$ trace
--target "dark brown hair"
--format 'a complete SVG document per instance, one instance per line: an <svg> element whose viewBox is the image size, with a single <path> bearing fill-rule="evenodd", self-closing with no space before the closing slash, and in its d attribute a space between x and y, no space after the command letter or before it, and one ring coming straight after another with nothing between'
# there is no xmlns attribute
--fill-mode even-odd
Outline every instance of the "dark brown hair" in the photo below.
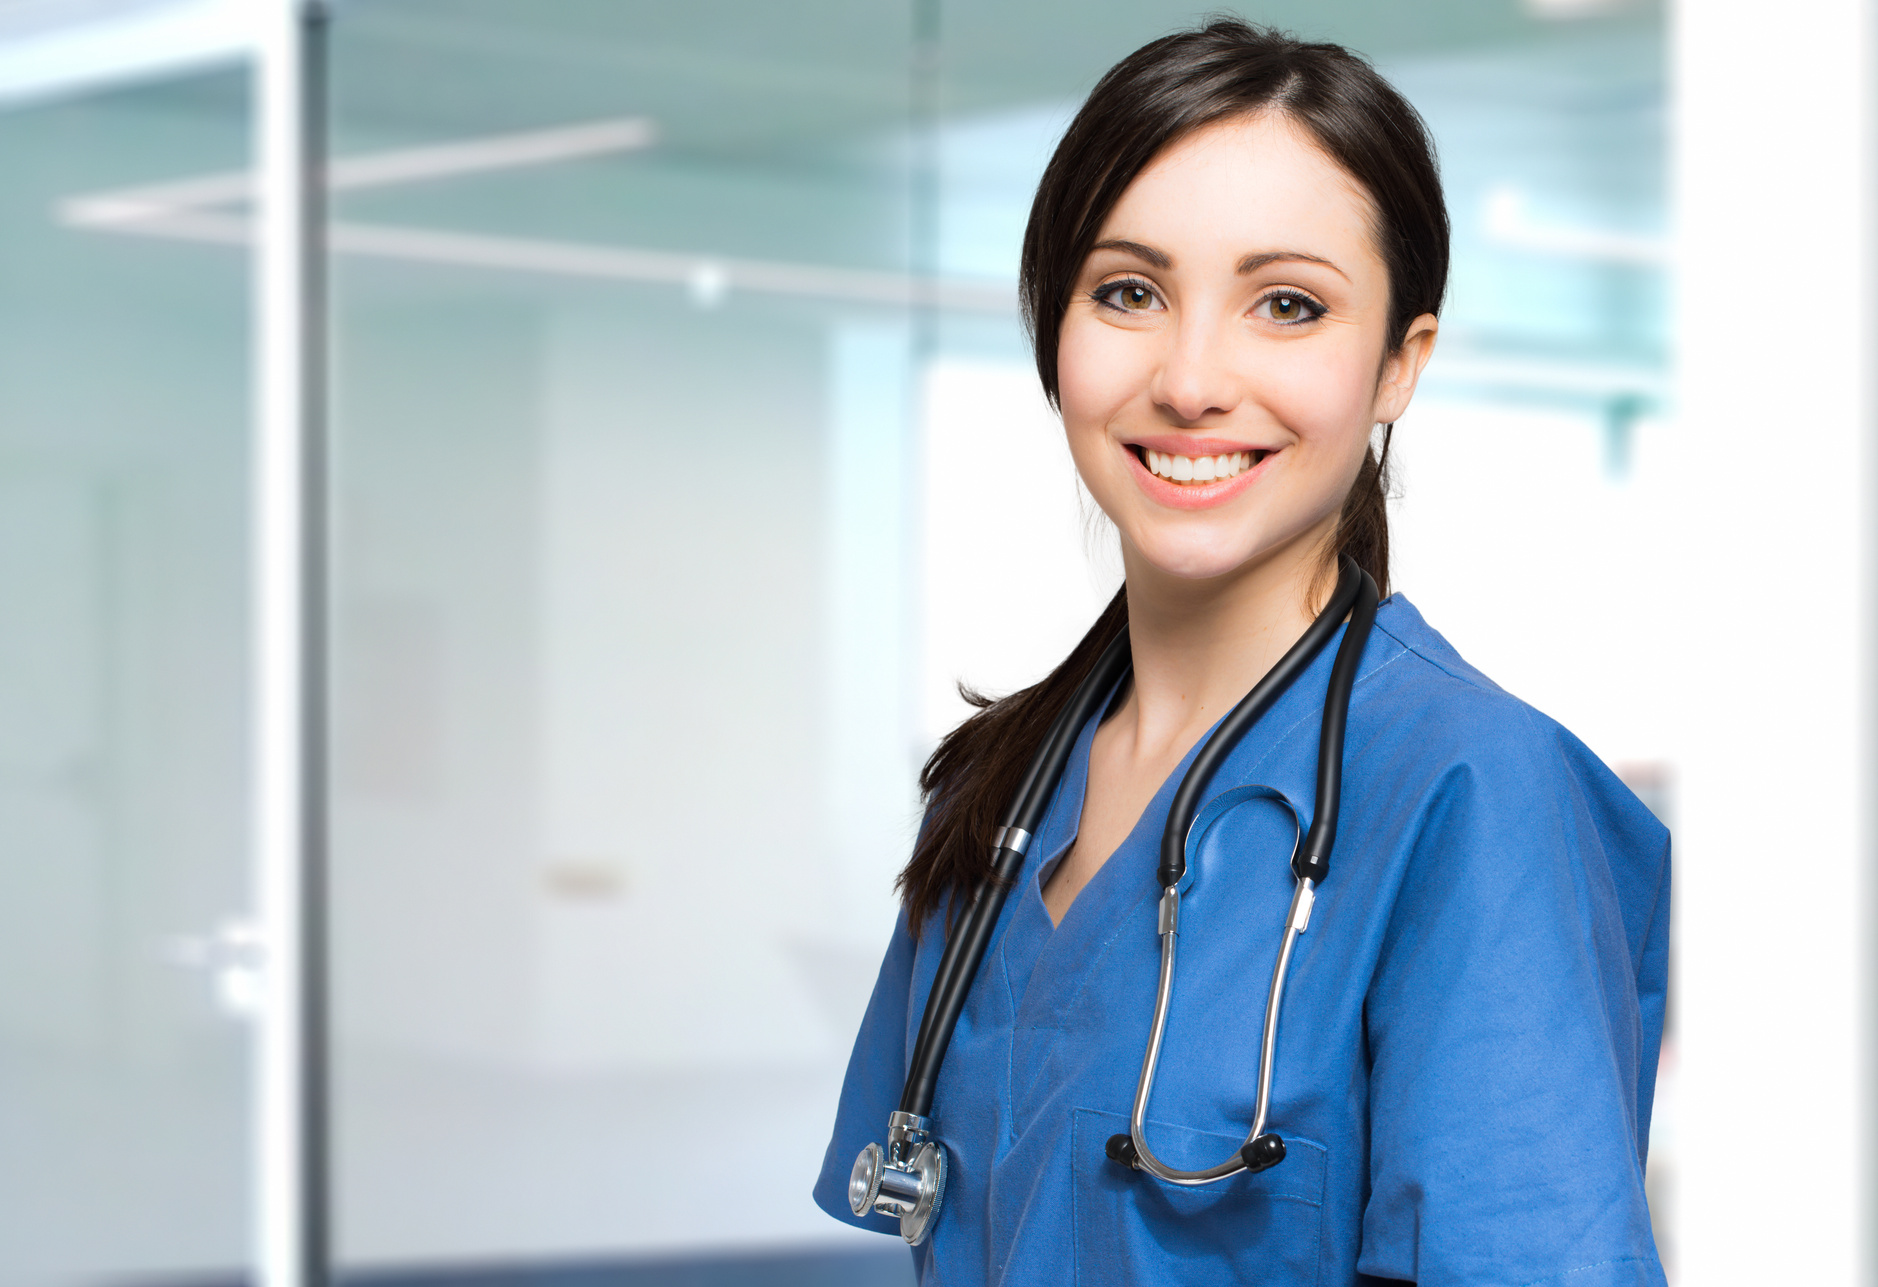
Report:
<svg viewBox="0 0 1878 1287"><path fill-rule="evenodd" d="M1021 305L1044 391L1058 405L1058 338L1074 285L1110 211L1133 180L1170 145L1200 128L1231 118L1274 111L1297 125L1366 191L1375 207L1377 244L1389 273L1390 307L1386 355L1399 350L1414 317L1440 311L1448 271L1449 225L1431 138L1419 114L1364 59L1337 45L1307 43L1232 19L1221 19L1154 41L1114 66L1098 83L1054 152L1039 185L1025 233L1019 279ZM960 686L960 693L980 710L943 739L920 773L927 821L899 882L913 932L953 894L968 895L989 872L991 838L1038 744L1105 648L1128 624L1124 587L1062 664L1040 683L996 701ZM1343 507L1333 552L1350 557L1389 593L1386 499L1389 431L1385 428L1382 453L1368 452Z"/></svg>

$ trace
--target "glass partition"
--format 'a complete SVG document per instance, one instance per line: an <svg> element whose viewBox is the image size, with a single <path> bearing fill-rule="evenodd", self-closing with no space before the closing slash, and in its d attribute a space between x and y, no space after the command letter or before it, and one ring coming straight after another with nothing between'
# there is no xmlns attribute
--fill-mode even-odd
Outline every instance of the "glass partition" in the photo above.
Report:
<svg viewBox="0 0 1878 1287"><path fill-rule="evenodd" d="M715 1256L748 1276L826 1264L834 1282L903 1279L905 1249L831 1223L809 1201L847 1052L895 914L890 885L914 824L908 663L911 466L906 14L896 8L388 1L342 10L333 48L337 579L336 912L339 1235L349 1266Z"/></svg>
<svg viewBox="0 0 1878 1287"><path fill-rule="evenodd" d="M1415 405L1395 436L1397 582L1483 668L1567 723L1611 760L1658 760L1666 751L1666 715L1608 672L1585 666L1587 650L1621 670L1636 660L1632 623L1650 577L1638 551L1661 547L1655 519L1669 508L1663 420L1668 357L1664 18L1659 5L1588 0L1335 6L1277 1L1237 7L1248 19L1346 45L1371 58L1426 116L1437 142L1454 230L1451 284L1438 347ZM1138 44L1204 16L1187 3L1078 5L1072 18L1049 6L997 6L955 0L941 6L933 257L941 271L1011 283L1034 184L1056 138L1101 71ZM966 713L945 677L961 672L999 689L1030 681L1066 650L1063 634L1115 580L1096 539L1092 563L1078 542L1076 503L1065 487L1050 525L1057 535L1039 629L1012 631L932 624L938 651L924 687L925 732L934 736ZM969 450L979 433L1034 440L1055 430L1034 392L1028 352L1014 319L947 318L924 376L927 452L941 459ZM926 479L928 557L946 561L959 507L984 492L983 478ZM965 622L972 616L967 578L928 566L925 620ZM1561 589L1592 633L1550 643L1561 600L1478 594L1480 584L1525 582ZM991 524L1034 521L1008 504L984 512ZM976 539L995 549L1005 533L981 529ZM974 551L958 549L957 561L983 564ZM1013 421L987 429L984 412ZM1085 593L1081 567L1099 584Z"/></svg>
<svg viewBox="0 0 1878 1287"><path fill-rule="evenodd" d="M331 60L334 487L334 985L338 1243L347 1271L434 1280L604 1265L639 1282L905 1283L904 1248L828 1221L809 1201L852 1036L895 914L892 884L915 829L917 766L966 709L956 683L1008 692L1057 661L1120 581L1112 536L1077 487L1015 313L1016 255L1036 176L1083 93L1128 50L1204 14L1172 0L1017 6L960 0L775 5L746 0L349 0L337 6ZM0 106L0 1098L0 1286L244 1277L251 1201L246 1029L257 955L248 906L248 72L234 68ZM1439 0L1418 6L1271 0L1245 15L1364 51L1423 109L1440 144L1456 236L1452 294L1422 396L1397 430L1396 582L1473 661L1582 735L1666 814L1675 783L1663 689L1635 678L1664 664L1651 606L1674 481L1667 443L1663 12L1653 0ZM1652 1196L1674 1159L1659 1110Z"/></svg>
<svg viewBox="0 0 1878 1287"><path fill-rule="evenodd" d="M246 783L248 268L225 227L212 237L148 218L136 195L154 183L244 169L249 146L247 73L233 70L0 108L0 655L0 1284L25 1287L145 1280L228 1281L248 1262L249 1105L244 1010L250 1000Z"/></svg>
<svg viewBox="0 0 1878 1287"><path fill-rule="evenodd" d="M1665 12L1660 4L1564 0L1334 5L1273 0L1233 7L1249 20L1344 44L1371 58L1425 116L1436 140L1453 227L1452 276L1438 346L1413 407L1392 435L1393 582L1474 664L1587 740L1666 822L1673 822L1675 715L1659 677L1678 666L1658 602L1680 482L1667 391L1670 364ZM1112 534L1074 491L1055 421L1037 394L1031 360L1016 322L947 314L921 372L921 736L932 740L969 712L953 686L960 677L998 693L1034 681L1062 656L1118 581ZM1097 76L1135 46L1204 16L1186 3L1011 6L952 0L939 6L932 237L938 271L1012 282L1028 207L1048 152ZM1664 1255L1673 1268L1673 1238L1662 1222L1674 1163L1675 1038L1666 1037L1648 1184ZM970 467L993 444L1024 462L1007 484ZM1025 605L1022 616L984 610L986 603Z"/></svg>
<svg viewBox="0 0 1878 1287"><path fill-rule="evenodd" d="M648 1275L715 1263L727 1281L904 1282L904 1249L828 1221L809 1203L847 1050L895 912L890 884L913 835L917 764L964 710L955 682L1008 692L1058 660L1120 580L1111 540L1079 491L1030 367L1015 309L1016 254L1036 177L1076 103L1108 65L1146 40L1202 15L1184 4L993 5L957 0L858 5L584 3L579 0L359 0L340 9L333 58L336 489L336 969L340 1248L350 1267L628 1263ZM1441 147L1456 227L1454 290L1422 399L1398 430L1397 584L1476 661L1664 792L1665 719L1621 674L1651 644L1632 635L1664 508L1662 18L1656 6L1576 0L1325 7L1296 0L1246 13L1369 53L1427 114Z"/></svg>

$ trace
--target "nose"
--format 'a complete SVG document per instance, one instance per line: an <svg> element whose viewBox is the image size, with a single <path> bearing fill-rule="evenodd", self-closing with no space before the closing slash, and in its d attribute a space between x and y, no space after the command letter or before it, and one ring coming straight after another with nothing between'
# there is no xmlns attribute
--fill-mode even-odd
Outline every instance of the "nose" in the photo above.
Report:
<svg viewBox="0 0 1878 1287"><path fill-rule="evenodd" d="M1169 417L1184 425L1197 425L1209 417L1229 413L1237 407L1242 397L1241 377L1231 362L1229 337L1221 326L1199 318L1187 317L1174 328L1150 389L1150 397Z"/></svg>

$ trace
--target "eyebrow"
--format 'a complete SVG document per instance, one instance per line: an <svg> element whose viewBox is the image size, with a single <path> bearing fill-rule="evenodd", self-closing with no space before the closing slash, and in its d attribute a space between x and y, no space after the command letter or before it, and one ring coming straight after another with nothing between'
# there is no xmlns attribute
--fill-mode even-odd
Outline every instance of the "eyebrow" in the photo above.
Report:
<svg viewBox="0 0 1878 1287"><path fill-rule="evenodd" d="M1348 278L1333 261L1314 255L1299 251L1282 250L1249 255L1239 261L1235 270L1240 275L1249 274L1273 262L1305 262L1324 266Z"/></svg>
<svg viewBox="0 0 1878 1287"><path fill-rule="evenodd" d="M1091 248L1092 252L1106 250L1120 251L1134 256L1160 269L1170 268L1173 260L1163 252L1148 245L1125 239L1108 239L1097 243Z"/></svg>
<svg viewBox="0 0 1878 1287"><path fill-rule="evenodd" d="M1237 275L1246 275L1274 262L1306 262L1328 267L1347 279L1347 275L1332 261L1316 255L1294 250L1279 250L1248 255L1239 261L1235 269ZM1157 268L1164 270L1172 266L1171 256L1151 246L1127 239L1106 239L1095 244L1091 251L1113 250L1131 255Z"/></svg>

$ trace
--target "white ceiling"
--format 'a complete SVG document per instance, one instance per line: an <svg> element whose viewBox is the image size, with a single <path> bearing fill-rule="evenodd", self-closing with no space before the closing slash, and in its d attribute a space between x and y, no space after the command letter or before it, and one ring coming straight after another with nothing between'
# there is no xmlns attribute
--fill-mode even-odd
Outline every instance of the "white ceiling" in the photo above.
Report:
<svg viewBox="0 0 1878 1287"><path fill-rule="evenodd" d="M250 48L252 0L0 0L0 104L52 97L109 84L143 80L244 57Z"/></svg>

